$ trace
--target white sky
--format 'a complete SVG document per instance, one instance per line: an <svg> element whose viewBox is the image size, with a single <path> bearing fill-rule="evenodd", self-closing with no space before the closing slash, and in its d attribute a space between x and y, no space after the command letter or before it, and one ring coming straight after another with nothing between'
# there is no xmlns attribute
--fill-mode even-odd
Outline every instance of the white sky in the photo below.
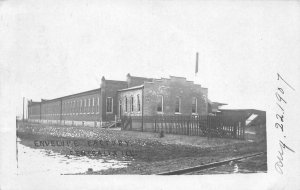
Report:
<svg viewBox="0 0 300 190"><path fill-rule="evenodd" d="M0 34L5 31L6 37L1 39L0 47L1 57L0 67L2 74L1 81L2 96L9 95L4 90L13 88L17 115L22 112L22 97L35 100L50 99L100 87L100 78L104 75L106 79L119 80L126 80L126 73L136 76L155 77L182 76L194 81L195 55L199 51L199 76L197 82L208 88L209 100L228 103L227 108L253 108L266 110L268 106L265 102L270 98L271 86L278 71L278 65L285 64L279 68L283 72L300 71L298 62L300 55L299 2L295 1L286 2L272 1L266 3L255 1L238 2L234 1L182 1L176 0L108 1L62 0L40 1L18 0L0 1ZM292 75L290 80L296 85L300 75ZM6 80L13 81L13 87L5 85Z"/></svg>
<svg viewBox="0 0 300 190"><path fill-rule="evenodd" d="M299 160L300 144L299 138L300 74L300 1L260 1L256 0L244 1L155 0L123 0L117 1L93 0L0 0L0 150L4 150L0 157L0 171L5 174L2 181L16 189L31 189L38 186L50 189L60 189L62 183L66 183L73 189L80 187L89 188L93 183L112 188L117 183L124 189L132 187L132 181L139 181L134 186L143 188L156 186L160 188L165 187L183 188L200 187L231 187L233 181L239 183L235 186L250 189L297 189L299 185L300 164ZM194 79L195 53L199 51L199 83L208 88L210 100L228 103L228 108L253 108L267 110L268 174L226 176L203 176L191 182L187 179L171 180L153 181L155 176L124 181L124 176L109 178L91 177L82 179L58 178L43 180L41 176L30 178L12 175L15 167L15 143L8 147L8 142L15 141L16 134L15 125L15 116L22 114L22 97L35 100L54 98L97 88L103 75L108 79L125 80L127 72L135 76L158 77L166 77L173 75L186 77L190 80ZM284 175L277 175L273 165L278 161L279 139L295 150L295 154L288 152L284 156ZM287 104L278 101L275 96L278 87L283 87ZM284 133L273 125L279 121L275 114L284 114ZM295 92L281 81L277 81L277 71L295 88ZM278 102L283 106L284 112L277 106Z"/></svg>

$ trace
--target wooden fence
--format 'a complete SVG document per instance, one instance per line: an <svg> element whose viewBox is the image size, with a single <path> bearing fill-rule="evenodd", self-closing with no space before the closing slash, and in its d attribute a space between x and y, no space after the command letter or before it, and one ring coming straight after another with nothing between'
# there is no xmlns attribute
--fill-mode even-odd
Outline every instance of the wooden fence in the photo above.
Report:
<svg viewBox="0 0 300 190"><path fill-rule="evenodd" d="M121 119L122 126L122 130L130 130L150 132L155 132L159 133L163 131L164 133L171 134L176 134L192 136L203 136L211 138L211 137L228 138L240 139L244 139L245 129L245 119L242 118L238 119L233 119L229 117L219 116L212 116L206 115L208 116L143 116L126 116Z"/></svg>

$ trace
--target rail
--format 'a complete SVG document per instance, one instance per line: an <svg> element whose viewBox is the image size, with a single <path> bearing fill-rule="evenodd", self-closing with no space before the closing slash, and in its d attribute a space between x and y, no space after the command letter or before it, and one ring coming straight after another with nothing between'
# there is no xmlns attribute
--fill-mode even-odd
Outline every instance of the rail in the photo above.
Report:
<svg viewBox="0 0 300 190"><path fill-rule="evenodd" d="M190 173L207 169L224 165L231 162L231 161L235 161L244 159L259 156L267 153L265 152L261 152L257 153L245 156L235 158L222 161L216 162L211 163L203 165L199 165L197 166L184 169L177 170L166 172L155 174L158 175L179 175L186 174Z"/></svg>

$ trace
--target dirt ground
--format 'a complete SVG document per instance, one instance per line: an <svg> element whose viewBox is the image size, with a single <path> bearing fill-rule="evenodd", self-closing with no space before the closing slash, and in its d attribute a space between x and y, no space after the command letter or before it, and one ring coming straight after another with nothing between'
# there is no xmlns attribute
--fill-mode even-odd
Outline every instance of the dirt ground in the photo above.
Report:
<svg viewBox="0 0 300 190"><path fill-rule="evenodd" d="M18 125L17 133L18 137L22 139L21 143L32 148L37 148L50 149L65 155L74 154L80 156L87 156L94 159L101 158L108 159L113 158L119 160L127 160L132 162L128 167L119 169L112 169L100 171L93 171L87 172L84 174L154 174L193 166L235 157L256 152L266 151L266 145L265 141L255 142L251 142L239 140L225 139L208 139L205 137L201 137L165 134L163 138L159 138L159 134L155 133L127 131L111 130L97 128L83 127L52 126L33 124Z"/></svg>

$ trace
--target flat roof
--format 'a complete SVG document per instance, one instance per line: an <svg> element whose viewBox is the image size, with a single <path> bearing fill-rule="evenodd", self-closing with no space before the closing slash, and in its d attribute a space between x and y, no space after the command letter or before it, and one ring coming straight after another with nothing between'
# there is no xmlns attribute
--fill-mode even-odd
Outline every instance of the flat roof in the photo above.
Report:
<svg viewBox="0 0 300 190"><path fill-rule="evenodd" d="M263 110L253 109L249 108L251 109L220 109L218 110L225 111L253 111L266 112Z"/></svg>
<svg viewBox="0 0 300 190"><path fill-rule="evenodd" d="M56 98L52 99L49 99L45 100L47 99L42 99L42 101L43 103L55 101L61 99L69 98L75 96L87 93L90 93L95 92L99 90L100 92L101 88L96 88L98 89L95 89L87 91L82 92L69 95ZM37 103L42 103L40 102L34 102Z"/></svg>
<svg viewBox="0 0 300 190"><path fill-rule="evenodd" d="M219 105L229 105L226 103L215 102L211 102L211 103Z"/></svg>
<svg viewBox="0 0 300 190"><path fill-rule="evenodd" d="M133 90L142 88L145 86L143 85L138 85L140 86L136 86L124 89L118 90L118 92L125 91Z"/></svg>

